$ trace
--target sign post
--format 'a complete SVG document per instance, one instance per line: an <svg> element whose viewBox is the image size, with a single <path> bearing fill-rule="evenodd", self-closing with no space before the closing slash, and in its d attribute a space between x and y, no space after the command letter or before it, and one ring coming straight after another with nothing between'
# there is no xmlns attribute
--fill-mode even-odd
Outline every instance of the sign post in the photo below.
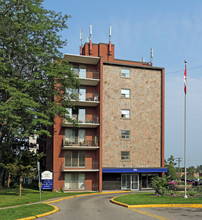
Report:
<svg viewBox="0 0 202 220"><path fill-rule="evenodd" d="M37 164L38 172L39 180L38 185L40 193L40 202L41 200L41 186L40 173L40 162L38 160Z"/></svg>

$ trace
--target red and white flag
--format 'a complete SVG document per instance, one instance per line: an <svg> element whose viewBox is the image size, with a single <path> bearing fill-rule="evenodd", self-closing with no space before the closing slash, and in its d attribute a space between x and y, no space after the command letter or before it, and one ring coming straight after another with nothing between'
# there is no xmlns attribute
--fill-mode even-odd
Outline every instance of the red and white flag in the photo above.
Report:
<svg viewBox="0 0 202 220"><path fill-rule="evenodd" d="M186 64L185 65L184 78L184 91L186 95L186 89L187 81L187 77Z"/></svg>

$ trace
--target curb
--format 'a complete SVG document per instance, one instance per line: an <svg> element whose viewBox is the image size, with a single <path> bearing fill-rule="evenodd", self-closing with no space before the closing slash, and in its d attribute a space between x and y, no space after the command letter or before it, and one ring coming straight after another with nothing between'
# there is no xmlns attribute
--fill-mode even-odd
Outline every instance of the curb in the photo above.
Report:
<svg viewBox="0 0 202 220"><path fill-rule="evenodd" d="M60 199L47 202L44 202L44 204L48 204L57 202L68 199L74 198L76 196L70 196L68 197L62 198Z"/></svg>
<svg viewBox="0 0 202 220"><path fill-rule="evenodd" d="M138 205L130 205L113 200L118 197L115 197L110 200L110 202L111 202L118 205L131 209L134 208L156 208L171 207L186 208L202 208L202 204L154 204Z"/></svg>
<svg viewBox="0 0 202 220"><path fill-rule="evenodd" d="M24 218L16 219L19 220L30 220L42 217L50 215L59 211L59 208L53 205L49 204L46 204L53 207L55 209L52 211L48 212L34 216L32 216Z"/></svg>
<svg viewBox="0 0 202 220"><path fill-rule="evenodd" d="M37 218L46 216L50 215L59 211L59 208L53 205L49 204L48 205L53 207L54 209L54 210L49 212L37 215L36 216Z"/></svg>

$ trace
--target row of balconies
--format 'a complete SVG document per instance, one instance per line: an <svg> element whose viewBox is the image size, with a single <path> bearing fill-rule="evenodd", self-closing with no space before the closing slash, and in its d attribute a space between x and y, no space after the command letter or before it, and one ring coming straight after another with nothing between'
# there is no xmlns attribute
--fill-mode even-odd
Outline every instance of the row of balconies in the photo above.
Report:
<svg viewBox="0 0 202 220"><path fill-rule="evenodd" d="M65 139L65 136L63 139L62 149L71 150L94 150L99 149L99 142L97 136L92 140L85 140L87 139L82 140L78 135L70 140ZM68 166L64 163L61 168L62 172L95 172L99 171L99 162L95 160L94 160L90 162L85 161L83 164L78 164L78 162L74 164L72 162L71 166ZM78 97L77 99L73 99L71 100L72 104L76 106L89 107L95 107L100 103L99 100L99 95L96 93L91 92L93 93L89 94L82 94L78 93ZM100 75L98 71L90 70L86 70L86 74L82 74L80 75L79 71L74 73L76 74L81 86L97 86L100 81ZM72 114L72 116L71 116L73 120L77 121L79 129L80 128L97 128L99 125L99 117L96 115L87 115L83 118L78 114ZM64 119L63 122L63 126L72 128L75 127L75 124L69 121Z"/></svg>

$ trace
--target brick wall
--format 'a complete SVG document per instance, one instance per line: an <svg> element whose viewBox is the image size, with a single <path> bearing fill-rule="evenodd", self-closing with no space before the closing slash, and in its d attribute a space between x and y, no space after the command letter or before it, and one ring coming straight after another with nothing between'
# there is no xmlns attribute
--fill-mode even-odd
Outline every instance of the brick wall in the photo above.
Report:
<svg viewBox="0 0 202 220"><path fill-rule="evenodd" d="M131 76L130 78L125 78L121 77L121 72L122 66L104 65L103 76L103 143L102 147L103 161L103 167L161 167L161 70L154 70L135 68L129 67ZM131 97L129 99L121 98L121 88L130 89L131 93ZM121 140L121 130L130 130L130 140ZM130 119L125 119L121 118L121 109L130 109ZM121 151L130 151L130 160L121 161Z"/></svg>

